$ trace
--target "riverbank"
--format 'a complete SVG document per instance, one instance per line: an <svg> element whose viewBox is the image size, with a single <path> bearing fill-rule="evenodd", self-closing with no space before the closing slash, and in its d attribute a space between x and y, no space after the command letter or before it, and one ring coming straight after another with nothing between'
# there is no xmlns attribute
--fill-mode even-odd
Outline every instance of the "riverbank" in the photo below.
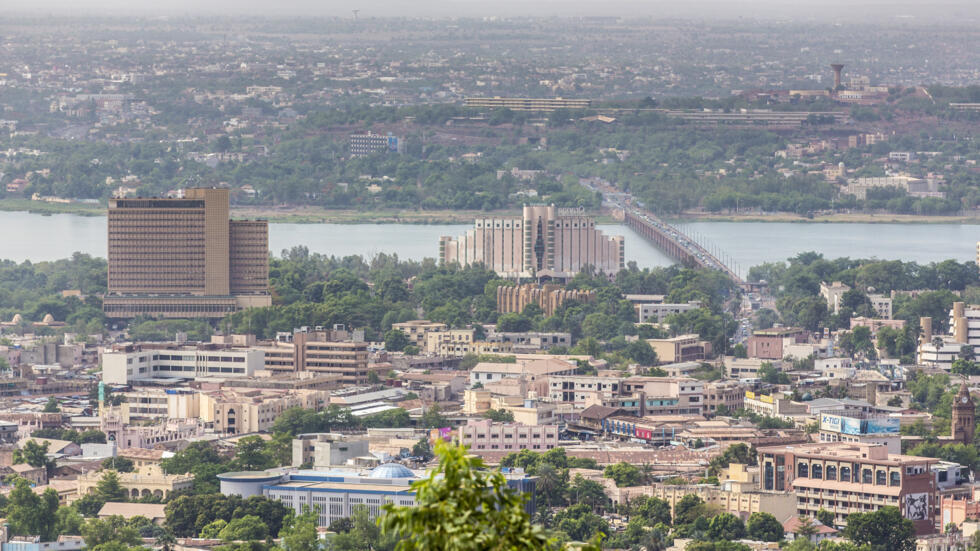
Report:
<svg viewBox="0 0 980 551"><path fill-rule="evenodd" d="M326 223L339 224L413 224L428 225L471 224L474 219L481 217L498 217L519 215L520 209L509 209L492 211L472 210L438 210L428 211L385 209L366 211L329 209L312 206L286 206L278 207L258 206L254 207L231 206L231 217L239 219L266 219L273 223L310 224ZM105 216L105 206L79 203L52 203L22 199L1 199L0 204L0 211L15 211L46 215L51 214L74 214L84 216ZM605 214L596 215L597 223L607 224L618 223L612 217Z"/></svg>
<svg viewBox="0 0 980 551"><path fill-rule="evenodd" d="M54 214L73 214L81 216L105 216L105 207L97 204L73 203L64 203L37 201L21 198L5 198L0 201L0 211L15 212L26 212L45 215Z"/></svg>
<svg viewBox="0 0 980 551"><path fill-rule="evenodd" d="M741 214L690 212L686 212L679 215L673 215L665 218L683 223L700 222L760 222L783 223L835 223L908 224L980 224L980 215L957 215L953 216L937 215L919 215L876 213L838 213L809 217L792 213L773 213L761 214L757 213Z"/></svg>

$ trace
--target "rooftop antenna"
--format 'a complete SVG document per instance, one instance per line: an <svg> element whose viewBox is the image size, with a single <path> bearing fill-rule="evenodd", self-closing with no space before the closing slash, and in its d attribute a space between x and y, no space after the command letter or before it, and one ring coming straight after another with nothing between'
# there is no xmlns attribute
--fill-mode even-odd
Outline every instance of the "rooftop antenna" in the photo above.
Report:
<svg viewBox="0 0 980 551"><path fill-rule="evenodd" d="M356 21L357 21L357 17L360 10L358 9L354 9L352 10L353 16L353 20Z"/></svg>

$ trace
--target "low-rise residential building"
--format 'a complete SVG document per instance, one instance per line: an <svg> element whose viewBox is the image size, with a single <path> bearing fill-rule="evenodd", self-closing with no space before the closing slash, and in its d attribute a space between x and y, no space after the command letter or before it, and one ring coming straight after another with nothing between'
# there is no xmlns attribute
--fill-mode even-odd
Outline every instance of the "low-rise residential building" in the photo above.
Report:
<svg viewBox="0 0 980 551"><path fill-rule="evenodd" d="M518 423L502 423L494 422L488 419L474 420L472 419L458 429L459 442L468 447L472 453L479 454L483 450L519 451L524 449L541 452L557 447L558 443L558 425L537 425L531 426Z"/></svg>
<svg viewBox="0 0 980 551"><path fill-rule="evenodd" d="M848 515L852 513L874 511L886 506L896 506L914 525L917 533L924 534L935 532L933 509L936 505L936 480L930 468L937 460L930 458L889 454L886 446L835 442L785 446L762 447L758 449L763 491L792 491L797 495L795 514L814 517L819 509L824 509L834 514L838 526L846 525Z"/></svg>

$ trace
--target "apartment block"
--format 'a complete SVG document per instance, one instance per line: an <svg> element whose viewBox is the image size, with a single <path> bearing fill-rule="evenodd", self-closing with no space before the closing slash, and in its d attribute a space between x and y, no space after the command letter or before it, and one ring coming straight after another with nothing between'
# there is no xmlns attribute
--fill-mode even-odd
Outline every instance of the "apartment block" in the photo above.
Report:
<svg viewBox="0 0 980 551"><path fill-rule="evenodd" d="M866 513L888 506L898 507L904 517L912 521L918 534L927 534L935 531L936 481L931 469L937 459L889 454L886 446L837 442L758 448L758 461L762 471L762 490L767 491L793 491L796 496L796 514L814 517L819 509L824 509L834 514L836 526L846 525L848 515L857 512Z"/></svg>
<svg viewBox="0 0 980 551"><path fill-rule="evenodd" d="M411 342L421 350L425 350L427 336L431 333L447 331L448 327L446 324L438 322L432 322L428 320L412 320L409 321L392 324L392 329L401 331L406 334Z"/></svg>
<svg viewBox="0 0 980 551"><path fill-rule="evenodd" d="M466 425L459 427L458 436L461 443L477 454L483 450L519 451L526 449L536 451L546 451L558 446L558 425L539 425L531 426L518 423L498 423L487 419L477 420L469 419Z"/></svg>
<svg viewBox="0 0 980 551"><path fill-rule="evenodd" d="M397 137L391 134L383 135L368 132L359 134L351 134L349 137L349 143L350 155L353 157L358 157L381 153L400 153L402 150L402 141Z"/></svg>
<svg viewBox="0 0 980 551"><path fill-rule="evenodd" d="M535 206L524 206L522 216L477 219L472 230L458 237L443 236L439 242L440 262L444 264L458 263L463 266L481 264L507 278L547 277L569 279L588 266L600 272L615 274L625 266L623 236L608 237L596 228L594 217L586 216L582 210L539 205Z"/></svg>
<svg viewBox="0 0 980 551"><path fill-rule="evenodd" d="M368 343L361 341L330 339L347 337L346 331L339 335L330 331L301 328L281 336L275 341L255 348L264 354L264 368L275 373L294 373L309 372L340 376L340 383L353 384L363 384L367 382L369 374L368 359Z"/></svg>
<svg viewBox="0 0 980 551"><path fill-rule="evenodd" d="M745 387L734 381L713 381L705 383L704 392L704 409L706 414L714 414L721 408L726 409L730 412L734 412L744 406Z"/></svg>
<svg viewBox="0 0 980 551"><path fill-rule="evenodd" d="M181 198L162 198L110 199L108 211L108 291L102 304L108 318L130 318L138 316L181 318L219 318L242 308L271 305L268 283L268 230L266 221L233 221L229 219L229 193L227 189L199 189L188 189Z"/></svg>

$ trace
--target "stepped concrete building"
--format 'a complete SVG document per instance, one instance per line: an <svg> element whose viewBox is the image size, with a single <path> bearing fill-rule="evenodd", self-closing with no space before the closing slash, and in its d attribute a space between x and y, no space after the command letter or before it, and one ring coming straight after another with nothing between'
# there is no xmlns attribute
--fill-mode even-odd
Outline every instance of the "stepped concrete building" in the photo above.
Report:
<svg viewBox="0 0 980 551"><path fill-rule="evenodd" d="M443 264L456 262L462 265L482 264L504 277L517 278L546 277L566 279L572 277L588 266L605 273L616 273L625 266L623 236L608 237L595 228L595 220L578 209L560 209L552 206L525 206L522 216L476 219L473 229L457 238L445 236L440 239L440 260Z"/></svg>
<svg viewBox="0 0 980 551"><path fill-rule="evenodd" d="M549 284L542 285L527 284L515 286L502 285L497 287L497 310L501 313L521 313L530 304L534 303L541 307L546 316L554 315L555 310L567 300L574 300L582 302L591 302L595 297L595 292L590 290L569 290L559 285Z"/></svg>
<svg viewBox="0 0 980 551"><path fill-rule="evenodd" d="M131 318L140 315L168 318L218 318L242 308L271 305L268 281L268 229L266 221L229 220L229 194L227 189L188 189L182 198L163 198L111 199L108 210L108 292L104 300L104 310L108 318Z"/></svg>

